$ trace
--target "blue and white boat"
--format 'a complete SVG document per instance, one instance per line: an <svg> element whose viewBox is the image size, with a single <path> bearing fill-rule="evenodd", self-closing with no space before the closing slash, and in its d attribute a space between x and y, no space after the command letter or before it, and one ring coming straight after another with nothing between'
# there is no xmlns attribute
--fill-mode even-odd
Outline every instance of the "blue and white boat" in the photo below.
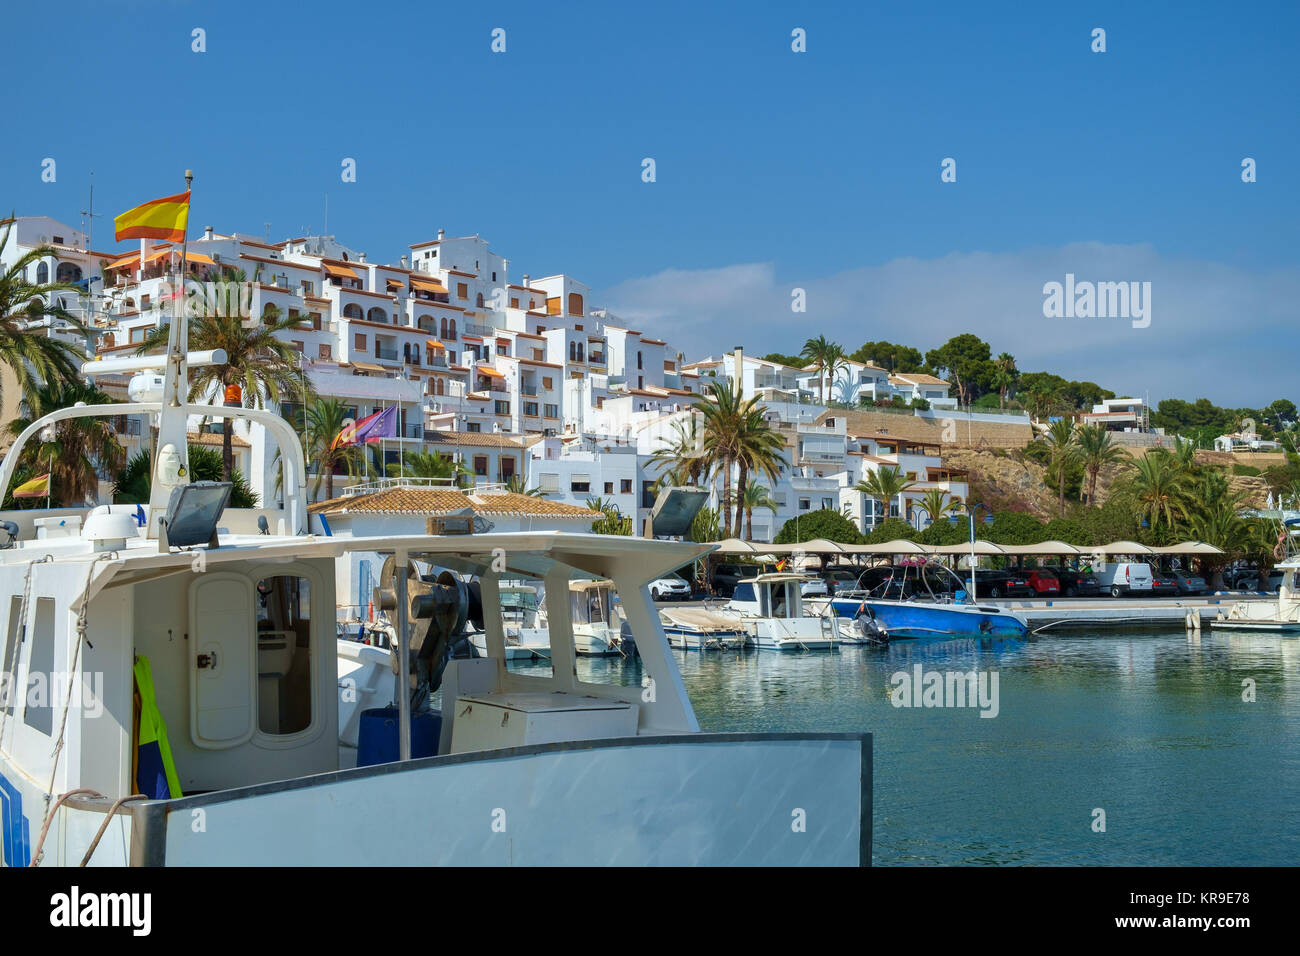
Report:
<svg viewBox="0 0 1300 956"><path fill-rule="evenodd" d="M902 582L891 578L874 590L839 590L828 602L834 616L854 621L863 636L881 643L897 640L929 639L959 637L979 637L1024 638L1028 632L1027 620L1014 612L991 603L968 602L965 590L958 590L954 598L929 592L908 597ZM930 568L953 574L941 565L925 565ZM881 596L887 594L900 594L898 598Z"/></svg>

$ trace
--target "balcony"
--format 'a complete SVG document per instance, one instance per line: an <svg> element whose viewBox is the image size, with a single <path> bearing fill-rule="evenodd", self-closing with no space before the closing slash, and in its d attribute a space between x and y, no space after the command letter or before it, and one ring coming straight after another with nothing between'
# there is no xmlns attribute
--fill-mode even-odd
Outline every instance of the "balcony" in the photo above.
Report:
<svg viewBox="0 0 1300 956"><path fill-rule="evenodd" d="M525 395L534 396L538 396L538 389L536 385L531 385L525 384L520 387L521 394Z"/></svg>
<svg viewBox="0 0 1300 956"><path fill-rule="evenodd" d="M398 361L399 355L396 349L383 348L377 346L374 351L374 357L378 359L390 361Z"/></svg>

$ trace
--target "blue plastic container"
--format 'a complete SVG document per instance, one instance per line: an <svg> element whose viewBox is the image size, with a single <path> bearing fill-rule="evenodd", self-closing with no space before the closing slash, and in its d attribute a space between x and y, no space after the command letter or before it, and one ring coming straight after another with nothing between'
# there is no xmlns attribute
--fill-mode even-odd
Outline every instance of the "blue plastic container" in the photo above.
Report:
<svg viewBox="0 0 1300 956"><path fill-rule="evenodd" d="M359 729L357 766L367 766L397 761L399 757L399 714L396 707L368 709L362 712ZM442 719L439 711L411 715L411 754L412 758L435 756L438 750Z"/></svg>

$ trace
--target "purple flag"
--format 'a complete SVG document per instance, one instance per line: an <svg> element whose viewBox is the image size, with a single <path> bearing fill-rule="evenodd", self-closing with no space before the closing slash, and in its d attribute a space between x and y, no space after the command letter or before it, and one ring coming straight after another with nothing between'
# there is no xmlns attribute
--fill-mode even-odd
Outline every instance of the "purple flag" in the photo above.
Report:
<svg viewBox="0 0 1300 956"><path fill-rule="evenodd" d="M348 444L371 443L387 438L397 438L398 409L394 404L357 422L352 431Z"/></svg>

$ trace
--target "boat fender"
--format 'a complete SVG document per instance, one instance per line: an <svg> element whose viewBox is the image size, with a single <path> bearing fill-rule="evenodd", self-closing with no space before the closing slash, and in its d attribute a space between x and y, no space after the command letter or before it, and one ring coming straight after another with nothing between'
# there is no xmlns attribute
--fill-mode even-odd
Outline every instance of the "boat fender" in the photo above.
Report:
<svg viewBox="0 0 1300 956"><path fill-rule="evenodd" d="M993 622L988 618L981 618L979 625L979 629L982 634L987 634L993 632Z"/></svg>

